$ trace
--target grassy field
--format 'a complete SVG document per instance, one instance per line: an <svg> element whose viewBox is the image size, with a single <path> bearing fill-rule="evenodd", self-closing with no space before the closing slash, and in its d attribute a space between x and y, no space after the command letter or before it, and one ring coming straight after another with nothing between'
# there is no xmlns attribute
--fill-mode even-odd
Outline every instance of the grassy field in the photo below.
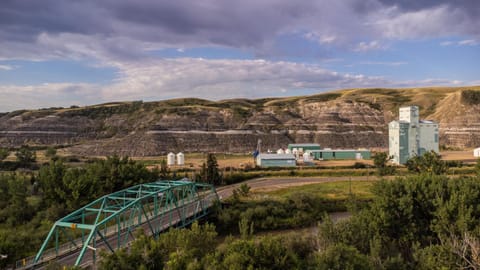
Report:
<svg viewBox="0 0 480 270"><path fill-rule="evenodd" d="M280 200L288 198L296 194L309 194L327 200L347 200L351 193L361 200L368 200L373 198L373 194L371 193L371 189L375 182L376 181L343 181L341 182L331 182L298 186L266 191L253 191L251 196L255 199L269 198L270 199L280 199Z"/></svg>

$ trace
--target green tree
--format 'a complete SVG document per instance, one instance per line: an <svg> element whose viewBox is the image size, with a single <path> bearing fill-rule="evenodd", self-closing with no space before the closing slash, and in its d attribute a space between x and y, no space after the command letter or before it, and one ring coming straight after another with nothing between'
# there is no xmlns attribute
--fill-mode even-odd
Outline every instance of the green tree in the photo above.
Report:
<svg viewBox="0 0 480 270"><path fill-rule="evenodd" d="M17 160L20 164L22 166L27 166L30 164L35 162L36 160L36 155L35 151L31 150L29 146L28 145L24 145L15 153Z"/></svg>
<svg viewBox="0 0 480 270"><path fill-rule="evenodd" d="M168 167L167 161L164 159L162 159L160 163L160 168L159 175L160 179L169 179L170 173L170 171Z"/></svg>
<svg viewBox="0 0 480 270"><path fill-rule="evenodd" d="M393 173L395 172L395 168L389 165L388 164L389 160L391 159L386 152L379 152L374 155L374 165L377 169L377 173L381 176L394 174Z"/></svg>
<svg viewBox="0 0 480 270"><path fill-rule="evenodd" d="M24 224L31 219L33 212L27 201L28 191L27 186L26 179L20 175L12 174L8 182L8 187L10 196L8 208L8 222L12 225Z"/></svg>
<svg viewBox="0 0 480 270"><path fill-rule="evenodd" d="M51 159L55 157L57 153L57 150L53 147L49 147L46 149L45 156Z"/></svg>
<svg viewBox="0 0 480 270"><path fill-rule="evenodd" d="M438 175L445 174L448 169L446 162L442 161L440 155L433 151L429 151L420 156L415 156L411 158L407 161L406 165L409 171L417 173L424 173L432 175Z"/></svg>
<svg viewBox="0 0 480 270"><path fill-rule="evenodd" d="M9 156L10 152L7 148L0 148L0 161L2 161Z"/></svg>
<svg viewBox="0 0 480 270"><path fill-rule="evenodd" d="M39 185L42 191L43 197L43 203L48 207L52 205L59 204L64 204L65 200L67 189L64 184L63 178L66 173L67 169L61 160L56 161L50 161L49 164L40 168L38 176Z"/></svg>
<svg viewBox="0 0 480 270"><path fill-rule="evenodd" d="M200 179L204 182L209 183L215 185L220 185L222 182L222 178L219 171L218 167L218 163L216 157L213 153L208 153L206 163L202 163L202 168L200 174Z"/></svg>
<svg viewBox="0 0 480 270"><path fill-rule="evenodd" d="M367 270L373 268L368 256L361 254L355 247L349 246L342 244L338 244L327 248L324 252L320 252L317 256L315 263L315 269L326 270L360 270L364 269Z"/></svg>

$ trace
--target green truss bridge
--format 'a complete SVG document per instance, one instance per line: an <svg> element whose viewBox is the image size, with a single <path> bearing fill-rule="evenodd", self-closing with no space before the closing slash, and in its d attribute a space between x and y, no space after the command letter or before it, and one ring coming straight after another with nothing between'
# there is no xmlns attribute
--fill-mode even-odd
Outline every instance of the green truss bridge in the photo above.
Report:
<svg viewBox="0 0 480 270"><path fill-rule="evenodd" d="M113 252L117 249L128 246L134 238L134 232L141 227L145 234L155 236L171 227L183 227L207 215L212 205L219 199L215 189L212 185L192 182L187 179L177 181L159 181L151 183L137 185L102 197L56 221L36 255L16 262L16 269L41 269L48 263L54 261L61 265L76 266L84 267L95 264L100 250L105 250Z"/></svg>

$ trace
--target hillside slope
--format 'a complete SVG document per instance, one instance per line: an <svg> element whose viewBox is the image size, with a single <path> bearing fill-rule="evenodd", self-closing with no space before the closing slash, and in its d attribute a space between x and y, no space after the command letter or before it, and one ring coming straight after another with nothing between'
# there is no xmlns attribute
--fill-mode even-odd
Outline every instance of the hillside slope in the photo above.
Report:
<svg viewBox="0 0 480 270"><path fill-rule="evenodd" d="M422 119L430 119L440 122L440 141L442 145L464 148L480 146L480 86L455 88L365 89L349 89L308 96L260 99L255 100L243 99L226 100L217 102L191 98L151 102L136 102L113 103L77 108L53 108L29 111L16 111L0 115L0 147L15 147L23 144L38 145L67 145L71 152L84 155L108 155L115 154L135 156L156 155L171 151L198 152L208 151L219 152L248 152L254 148L258 139L262 139L263 149L276 149L292 142L316 142L326 147L353 148L363 147L372 148L387 148L387 123L398 116L398 107L408 105L419 105Z"/></svg>

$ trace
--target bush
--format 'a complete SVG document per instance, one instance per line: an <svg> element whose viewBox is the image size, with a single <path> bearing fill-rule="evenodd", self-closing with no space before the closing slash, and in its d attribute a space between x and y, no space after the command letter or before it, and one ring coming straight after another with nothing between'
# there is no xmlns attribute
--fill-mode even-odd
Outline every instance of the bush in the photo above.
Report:
<svg viewBox="0 0 480 270"><path fill-rule="evenodd" d="M470 90L463 90L461 93L461 99L463 103L470 105L476 105L480 104L480 91Z"/></svg>

